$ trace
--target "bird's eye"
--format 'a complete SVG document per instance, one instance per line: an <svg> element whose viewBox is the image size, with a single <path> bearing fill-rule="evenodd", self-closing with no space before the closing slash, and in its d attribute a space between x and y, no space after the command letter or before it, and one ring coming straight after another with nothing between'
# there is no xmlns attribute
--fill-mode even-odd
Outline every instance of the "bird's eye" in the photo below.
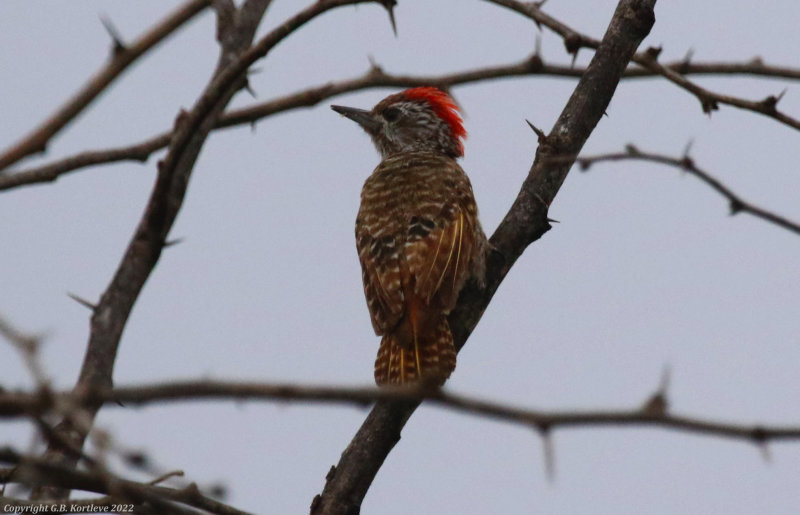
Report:
<svg viewBox="0 0 800 515"><path fill-rule="evenodd" d="M382 116L389 122L394 122L399 118L400 114L400 109L393 107L389 107L382 112Z"/></svg>

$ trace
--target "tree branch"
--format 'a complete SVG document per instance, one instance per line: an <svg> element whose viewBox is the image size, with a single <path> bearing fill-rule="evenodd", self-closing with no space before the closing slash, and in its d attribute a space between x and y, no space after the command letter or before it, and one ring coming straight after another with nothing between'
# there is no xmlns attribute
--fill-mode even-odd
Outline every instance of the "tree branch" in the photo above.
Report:
<svg viewBox="0 0 800 515"><path fill-rule="evenodd" d="M0 171L31 154L44 151L49 140L77 116L123 72L137 59L167 37L209 5L211 0L191 0L142 35L138 40L127 46L116 46L109 62L88 81L77 93L36 129L24 138L0 154Z"/></svg>
<svg viewBox="0 0 800 515"><path fill-rule="evenodd" d="M650 48L631 57L631 61L663 77L691 93L700 101L703 112L709 114L718 108L719 104L724 104L764 115L800 131L800 121L777 110L777 104L781 97L771 95L760 101L754 101L716 93L701 87L685 78L681 73L670 67L658 63L657 59L662 48ZM573 29L544 13L536 3L513 0L484 0L491 3L505 7L533 20L540 27L544 25L563 38L567 52L575 56L581 48L599 49L600 41Z"/></svg>
<svg viewBox="0 0 800 515"><path fill-rule="evenodd" d="M0 470L0 479L3 484L18 483L29 486L35 484L47 484L54 490L77 490L105 494L137 504L135 513L151 513L160 515L196 513L181 508L171 503L178 503L221 515L252 515L210 498L202 494L194 482L184 488L172 488L137 482L119 478L111 474L77 470L63 464L54 463L46 459L22 455L9 448L0 448L0 461L14 465L13 469ZM0 497L0 502L15 506L37 506L44 503L49 505L62 503L59 498L42 499L32 502L28 502Z"/></svg>
<svg viewBox="0 0 800 515"><path fill-rule="evenodd" d="M770 95L759 102L713 92L690 81L676 71L658 63L657 59L660 49L652 49L636 55L633 60L637 63L660 74L675 84L691 93L700 101L703 112L709 114L713 111L719 109L719 104L724 104L764 115L792 128L800 130L800 120L779 111L776 106L780 100L781 96Z"/></svg>
<svg viewBox="0 0 800 515"><path fill-rule="evenodd" d="M606 109L629 61L655 21L653 10L656 0L620 0L608 29L591 62L549 135L541 139L536 158L514 204L489 241L493 248L488 257L485 285L479 286L472 281L462 292L456 308L449 318L456 345L460 349L478 322L500 283L526 247L549 230L547 211L571 167L571 163L555 163L544 158L553 155L577 155ZM400 436L400 432L419 402L403 403L378 402L343 453L337 466L331 469L323 492L313 500L311 511L316 514L340 514L357 513L374 476Z"/></svg>
<svg viewBox="0 0 800 515"><path fill-rule="evenodd" d="M578 156L577 161L583 171L588 170L590 166L596 163L608 161L639 160L659 163L678 168L698 178L728 200L731 215L744 212L800 235L800 224L745 201L738 195L709 173L697 167L693 159L687 155L679 158L641 151L632 145L628 145L625 152L604 154L592 156Z"/></svg>
<svg viewBox="0 0 800 515"><path fill-rule="evenodd" d="M218 37L221 47L218 64L210 82L190 113L179 114L167 156L158 166L158 176L143 216L115 274L92 314L89 340L80 374L74 390L79 392L94 388L110 387L112 383L113 369L122 333L132 309L145 283L158 262L168 234L182 205L193 168L202 147L218 116L244 83L242 78L246 68L241 69L240 55L246 54L260 20L244 16L240 23L230 15L233 3L215 2L218 22ZM69 416L56 427L56 434L69 445L63 446L49 444L46 457L48 461L69 467L75 467L78 458L72 453L66 452L68 448L81 449L88 434L88 430L102 405L87 406L81 415L82 425L78 426ZM60 499L68 497L68 490L36 487L33 492L33 499L51 498ZM273 36L281 27L266 36L278 42L292 31L282 31L280 39ZM270 1L260 0L262 15ZM220 85L219 77L229 77Z"/></svg>
<svg viewBox="0 0 800 515"><path fill-rule="evenodd" d="M403 75L388 73L377 67L372 68L362 76L312 87L244 108L232 110L223 114L213 129L227 128L252 123L275 114L303 107L310 107L341 94L378 87L414 87L422 85L434 85L447 89L461 85L496 79L539 75L572 78L579 78L586 72L586 68L544 63L539 55L535 54L517 63L473 69L451 74L427 76L421 75ZM153 153L166 147L173 137L173 132L167 131L135 144L122 147L82 152L47 164L4 175L0 172L0 192L17 187L55 181L62 175L87 167L123 161L134 161L145 162ZM713 63L692 63L685 60L666 64L665 67L683 75L749 75L775 78L800 79L800 69L767 65L756 59L747 62ZM628 66L622 79L636 79L660 77L661 73L645 68Z"/></svg>
<svg viewBox="0 0 800 515"><path fill-rule="evenodd" d="M696 417L670 414L667 409L666 393L662 391L655 392L640 406L624 410L551 411L522 408L440 390L414 386L385 388L365 387L306 386L287 383L259 383L207 380L189 380L91 391L79 396L67 391L48 394L12 392L0 393L0 417L7 418L44 416L61 404L88 406L99 403L114 407L138 407L164 403L208 401L286 401L329 404L338 403L363 407L376 402L401 402L412 403L424 401L429 404L476 416L524 425L543 431L570 427L615 426L650 426L683 431L690 433L724 437L762 443L773 440L800 440L800 426L744 425L713 421ZM657 409L653 400L659 398Z"/></svg>

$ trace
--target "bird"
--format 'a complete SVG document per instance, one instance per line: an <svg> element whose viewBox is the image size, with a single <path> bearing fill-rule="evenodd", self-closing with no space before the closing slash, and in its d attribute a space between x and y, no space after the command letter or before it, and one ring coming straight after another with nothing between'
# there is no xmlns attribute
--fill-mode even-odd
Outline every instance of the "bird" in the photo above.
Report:
<svg viewBox="0 0 800 515"><path fill-rule="evenodd" d="M381 339L374 369L375 381L379 386L413 384L442 386L456 367L456 349L447 317L456 304L460 291L471 277L481 284L485 269L485 254L489 245L478 218L478 210L470 181L456 160L464 155L463 139L467 136L456 102L440 88L427 86L413 88L389 95L369 110L333 105L332 109L360 125L371 138L381 157L381 161L364 183L355 226L356 246L361 267L365 295L374 331Z"/></svg>

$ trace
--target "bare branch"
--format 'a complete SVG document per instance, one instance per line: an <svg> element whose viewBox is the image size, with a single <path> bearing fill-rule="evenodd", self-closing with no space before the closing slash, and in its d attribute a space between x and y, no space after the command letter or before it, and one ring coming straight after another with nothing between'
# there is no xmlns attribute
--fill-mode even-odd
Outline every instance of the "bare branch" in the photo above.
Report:
<svg viewBox="0 0 800 515"><path fill-rule="evenodd" d="M146 209L115 273L92 315L89 341L78 381L75 387L76 392L111 387L113 370L122 333L138 296L160 257L169 233L182 205L195 162L209 133L225 107L246 82L246 71L253 62L264 56L276 45L306 23L321 14L339 6L370 2L376 0L323 0L310 5L271 31L254 45L249 47L259 21L252 16L229 16L224 2L217 3L218 23L218 37L221 47L218 65L209 83L190 111L178 114L167 154L158 166L158 175ZM76 448L81 449L88 433L85 427L77 427L70 418L65 418L56 430ZM75 466L75 457L64 453L60 448L48 446L48 460L67 466ZM65 498L68 494L66 490L36 488L33 495L36 500L46 497ZM96 404L83 409L82 418L90 427L101 405ZM260 0L258 4L248 3L249 10L263 13L270 1Z"/></svg>
<svg viewBox="0 0 800 515"><path fill-rule="evenodd" d="M630 144L625 152L578 157L577 162L583 170L587 170L592 164L607 161L640 160L659 163L678 168L696 177L712 188L729 201L730 209L732 215L744 212L800 235L800 224L762 208L754 205L744 200L721 182L706 171L696 166L694 160L687 155L679 158L641 151Z"/></svg>
<svg viewBox="0 0 800 515"><path fill-rule="evenodd" d="M718 109L720 103L768 116L788 126L800 130L800 121L777 110L776 106L779 98L771 95L760 101L753 101L716 93L701 87L685 78L678 70L660 64L657 60L661 48L650 48L643 52L637 52L630 61L664 77L678 86L693 94L700 101L703 112L708 113ZM582 48L599 49L600 41L576 31L559 21L542 12L539 5L515 0L484 0L491 3L505 7L533 20L539 27L543 25L562 37L567 51L574 56ZM757 67L759 61L754 61L753 68Z"/></svg>
<svg viewBox="0 0 800 515"><path fill-rule="evenodd" d="M62 464L51 462L45 459L22 455L9 448L0 448L0 461L14 465L13 469L0 470L0 483L18 483L26 485L43 483L59 489L78 490L103 494L137 504L135 513L144 513L143 509L150 508L146 513L163 514L181 514L194 513L173 504L178 503L221 515L251 515L248 513L203 495L195 483L183 488L172 488L152 485L119 478L107 472L101 473L90 471L76 470ZM60 499L42 499L32 502L6 498L0 498L0 502L18 506L36 506L42 504L62 504Z"/></svg>
<svg viewBox="0 0 800 515"><path fill-rule="evenodd" d="M758 58L743 62L689 62L685 60L662 64L664 67L682 75L746 75L770 78L781 78L793 80L800 80L800 69L766 64ZM623 78L647 78L662 75L655 70L636 67L630 67L626 72Z"/></svg>
<svg viewBox="0 0 800 515"><path fill-rule="evenodd" d="M122 161L134 161L145 162L153 152L165 148L169 143L172 133L165 133L136 144L129 146L110 149L83 152L42 166L20 171L12 174L0 174L0 191L11 189L19 186L50 182L54 181L62 175L85 167Z"/></svg>
<svg viewBox="0 0 800 515"><path fill-rule="evenodd" d="M646 52L636 54L633 60L638 64L658 73L677 85L693 94L700 101L703 112L708 114L717 109L719 104L728 105L767 116L795 129L800 130L800 121L781 112L777 108L777 103L781 98L771 95L760 101L754 101L713 92L690 81L676 71L659 64L655 55Z"/></svg>
<svg viewBox="0 0 800 515"><path fill-rule="evenodd" d="M124 71L137 59L167 37L209 5L209 0L191 0L146 32L138 39L114 52L108 63L100 70L67 102L30 134L0 154L0 171L31 154L44 151L49 140L77 116Z"/></svg>
<svg viewBox="0 0 800 515"><path fill-rule="evenodd" d="M176 402L193 402L206 400L303 402L332 404L337 403L365 407L374 402L424 402L466 414L525 425L543 431L551 431L558 428L604 426L650 426L683 431L690 433L751 441L758 444L773 440L800 440L800 426L742 425L668 413L664 378L648 400L635 408L623 410L551 411L521 408L501 403L448 392L443 390L412 386L386 388L364 387L308 386L288 383L260 383L202 380L168 382L136 386L120 387L110 390L94 391L78 396L71 392L56 392L46 399L35 393L0 393L0 417L9 418L47 414L59 402L67 402L77 406L89 406L98 402L117 408L120 402L127 407ZM659 398L660 409L653 409L653 398Z"/></svg>
<svg viewBox="0 0 800 515"><path fill-rule="evenodd" d="M544 63L539 56L533 55L521 61L506 65L485 67L451 74L429 76L421 75L402 75L387 73L379 68L372 68L360 77L328 83L302 90L261 103L227 112L221 116L214 128L218 129L250 124L275 114L303 107L310 107L341 94L378 87L413 87L423 85L434 85L447 89L457 86L495 79L541 75L580 78L587 69L565 65L552 65ZM129 146L83 152L48 164L5 175L0 174L0 191L22 186L54 181L63 175L86 167L123 161L134 161L145 162L153 153L166 147L174 134L166 132ZM663 65L683 75L697 74L710 75L751 75L776 78L800 79L800 69L765 65L759 59L746 62L716 63L687 63L683 61ZM654 78L662 75L653 70L629 66L622 77L628 79Z"/></svg>

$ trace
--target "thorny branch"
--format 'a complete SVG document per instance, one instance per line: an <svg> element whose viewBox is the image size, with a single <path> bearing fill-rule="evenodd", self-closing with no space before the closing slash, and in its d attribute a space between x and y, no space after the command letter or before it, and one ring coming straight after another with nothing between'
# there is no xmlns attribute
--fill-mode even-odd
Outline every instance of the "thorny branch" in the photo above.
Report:
<svg viewBox="0 0 800 515"><path fill-rule="evenodd" d="M373 67L360 77L333 82L305 89L248 107L232 110L221 115L214 129L228 128L246 124L251 124L275 114L303 107L310 107L338 95L378 87L411 87L423 85L435 85L444 89L494 79L542 75L578 79L585 73L586 68L545 63L537 53L519 62L505 65L480 68L449 74L428 76L392 74L378 67ZM174 133L167 131L135 144L114 148L86 151L42 165L6 174L0 173L0 191L12 189L16 187L55 181L62 175L87 167L123 161L134 161L145 162L153 153L165 148L170 142ZM747 62L693 63L687 59L666 64L665 68L682 75L748 75L796 80L800 78L800 69L767 65L757 58ZM623 76L624 80L658 77L661 73L648 69L628 66Z"/></svg>
<svg viewBox="0 0 800 515"><path fill-rule="evenodd" d="M166 156L158 165L158 175L145 211L118 268L91 317L90 337L79 378L75 387L76 392L111 387L114 366L122 332L141 290L158 262L169 232L182 206L193 167L206 139L225 107L239 90L246 86L246 71L255 61L263 57L279 43L317 16L340 6L375 2L385 4L378 0L320 0L303 9L273 29L251 46L254 34L271 0L250 0L237 9L231 0L220 0L213 3L217 13L218 38L221 48L217 68L208 84L190 111L179 113ZM87 436L86 427L77 427L68 417L56 427L56 432L68 446L48 446L47 460L73 467L77 462L76 457L63 447L81 449ZM33 494L34 499L67 497L68 491L61 489L35 488ZM97 404L82 410L82 418L89 427L101 406Z"/></svg>
<svg viewBox="0 0 800 515"><path fill-rule="evenodd" d="M658 74L694 95L700 101L703 112L710 114L719 108L719 104L724 104L764 115L796 129L800 130L800 121L781 112L776 108L781 96L769 95L759 102L713 92L690 81L677 69L661 64L657 60L662 48L651 48L643 52L638 52L632 57L631 61L654 73ZM539 27L545 26L563 38L567 52L575 56L581 48L598 49L600 41L573 29L543 12L539 5L533 2L523 2L516 0L484 0L491 3L505 7L533 20Z"/></svg>
<svg viewBox="0 0 800 515"><path fill-rule="evenodd" d="M730 208L731 215L744 212L800 235L800 224L743 200L739 195L735 193L716 178L706 171L698 167L692 158L687 155L679 158L655 153L643 152L633 145L628 145L625 152L605 154L592 156L579 156L577 162L583 171L588 170L590 166L596 163L608 161L639 160L660 163L678 168L689 174L698 178L728 200Z"/></svg>
<svg viewBox="0 0 800 515"><path fill-rule="evenodd" d="M211 513L223 515L251 515L245 512L202 494L196 484L192 483L185 488L172 488L122 479L106 471L102 473L78 470L46 459L23 455L10 448L0 448L0 461L12 465L11 469L0 469L0 484L17 483L29 486L44 483L56 490L71 489L108 495L123 502L136 504L136 513L151 513L161 515L196 513L183 508L179 505L191 506ZM63 501L57 498L43 499L30 502L0 496L0 502L8 506L37 506L43 504L52 504L56 499L60 505Z"/></svg>
<svg viewBox="0 0 800 515"><path fill-rule="evenodd" d="M210 0L191 0L149 30L138 39L129 45L124 45L115 38L114 50L108 63L99 71L68 101L29 135L0 154L0 171L33 153L44 151L50 139L75 118L123 72L137 59L166 38L204 9L210 4Z"/></svg>
<svg viewBox="0 0 800 515"><path fill-rule="evenodd" d="M423 401L460 412L525 425L543 431L564 427L585 427L601 425L632 426L649 426L680 430L693 433L747 440L760 444L772 440L800 439L800 427L775 427L764 425L751 426L711 421L693 417L669 414L664 391L656 392L641 406L626 410L550 411L520 408L436 389L414 387L378 388L370 387L356 388L224 381L196 380L114 388L110 390L91 392L78 396L71 392L54 392L46 394L14 392L0 393L0 418L43 416L54 408L59 400L79 407L102 403L112 407L123 405L127 407L142 406L161 403L209 400L288 401L322 403L338 403L366 406L376 401L413 402ZM653 409L652 398L661 397L658 409Z"/></svg>

